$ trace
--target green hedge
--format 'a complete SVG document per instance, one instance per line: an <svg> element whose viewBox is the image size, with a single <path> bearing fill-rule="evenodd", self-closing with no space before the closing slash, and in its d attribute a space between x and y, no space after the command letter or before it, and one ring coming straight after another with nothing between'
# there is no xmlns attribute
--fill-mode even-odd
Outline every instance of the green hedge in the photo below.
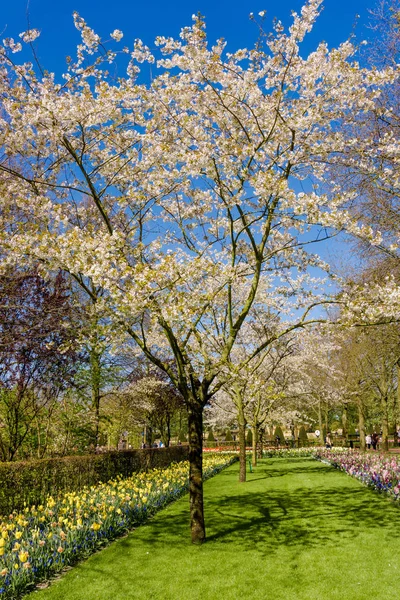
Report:
<svg viewBox="0 0 400 600"><path fill-rule="evenodd" d="M280 441L283 445L285 442L285 437L283 432L280 426L278 425L275 430L274 437L276 438L278 435L280 439Z"/></svg>
<svg viewBox="0 0 400 600"><path fill-rule="evenodd" d="M172 462L179 462L188 458L188 446L174 446L170 448L117 451L96 455L74 456L41 460L4 463L0 463L0 514L7 514L14 510L20 510L26 506L42 504L48 495L56 495L61 492L78 490L87 485L95 485L101 481L105 482L119 475L126 477L135 472L156 468L165 468Z"/></svg>
<svg viewBox="0 0 400 600"><path fill-rule="evenodd" d="M308 443L308 437L304 426L302 426L299 431L298 437L299 441L302 445L307 445Z"/></svg>

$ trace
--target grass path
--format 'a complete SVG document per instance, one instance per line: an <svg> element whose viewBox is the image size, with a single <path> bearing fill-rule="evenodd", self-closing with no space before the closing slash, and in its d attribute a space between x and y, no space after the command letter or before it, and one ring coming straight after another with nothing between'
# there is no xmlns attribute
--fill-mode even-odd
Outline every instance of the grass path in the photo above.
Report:
<svg viewBox="0 0 400 600"><path fill-rule="evenodd" d="M400 507L337 470L310 459L266 459L249 475L247 484L238 484L238 464L229 468L205 484L206 519L208 541L203 547L193 547L189 541L187 496L157 514L153 520L71 570L47 589L27 596L30 600L218 600L280 600L385 600L396 596L400 586Z"/></svg>

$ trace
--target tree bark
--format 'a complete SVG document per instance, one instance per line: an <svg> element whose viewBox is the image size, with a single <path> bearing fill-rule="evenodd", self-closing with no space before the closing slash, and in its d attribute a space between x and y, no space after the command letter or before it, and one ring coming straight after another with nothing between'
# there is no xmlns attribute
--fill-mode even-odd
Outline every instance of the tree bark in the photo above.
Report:
<svg viewBox="0 0 400 600"><path fill-rule="evenodd" d="M238 425L239 431L239 482L246 482L246 436L244 415L242 414L239 419Z"/></svg>
<svg viewBox="0 0 400 600"><path fill-rule="evenodd" d="M322 411L322 404L320 399L318 402L318 422L320 433L321 439L322 437L323 439L323 430ZM325 441L322 439L322 443Z"/></svg>
<svg viewBox="0 0 400 600"><path fill-rule="evenodd" d="M395 412L395 416L396 430L397 430L400 424L400 363L398 362L396 366L397 368L397 388L396 399Z"/></svg>
<svg viewBox="0 0 400 600"><path fill-rule="evenodd" d="M192 402L188 410L189 450L189 491L191 540L195 544L202 544L206 538L204 515L203 492L202 461L202 429L203 421L202 408L200 403Z"/></svg>
<svg viewBox="0 0 400 600"><path fill-rule="evenodd" d="M348 414L348 406L346 402L344 405L343 403L342 423L342 435L345 439L347 438L347 434Z"/></svg>
<svg viewBox="0 0 400 600"><path fill-rule="evenodd" d="M359 426L360 444L360 448L361 452L366 450L365 429L365 421L364 406L360 397L357 401L358 406L359 420Z"/></svg>
<svg viewBox="0 0 400 600"><path fill-rule="evenodd" d="M258 433L258 458L262 459L263 457L263 450L264 436L265 430L261 429Z"/></svg>
<svg viewBox="0 0 400 600"><path fill-rule="evenodd" d="M170 420L168 420L167 425L167 434L166 439L165 446L168 447L170 446L171 434L171 429Z"/></svg>
<svg viewBox="0 0 400 600"><path fill-rule="evenodd" d="M91 349L90 355L92 398L92 405L94 412L94 430L93 443L95 449L99 443L100 408L101 394L101 362L100 355L95 351Z"/></svg>
<svg viewBox="0 0 400 600"><path fill-rule="evenodd" d="M252 466L257 466L257 451L258 435L258 431L257 426L252 425Z"/></svg>
<svg viewBox="0 0 400 600"><path fill-rule="evenodd" d="M381 401L382 415L382 448L385 452L389 450L389 443L388 436L389 432L388 417L388 400L386 396L382 395Z"/></svg>

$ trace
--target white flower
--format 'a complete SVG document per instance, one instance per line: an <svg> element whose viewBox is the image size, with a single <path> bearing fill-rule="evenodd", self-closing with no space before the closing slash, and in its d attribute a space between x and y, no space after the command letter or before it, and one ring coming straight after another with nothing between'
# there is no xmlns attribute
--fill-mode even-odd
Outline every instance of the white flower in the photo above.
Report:
<svg viewBox="0 0 400 600"><path fill-rule="evenodd" d="M19 36L25 43L30 43L32 42L40 36L40 31L37 29L29 29L24 32L20 33Z"/></svg>
<svg viewBox="0 0 400 600"><path fill-rule="evenodd" d="M5 38L7 39L3 39L3 44L5 48L9 47L13 54L22 50L22 47L20 43L16 43L13 38Z"/></svg>
<svg viewBox="0 0 400 600"><path fill-rule="evenodd" d="M116 29L109 35L111 35L111 39L112 38L118 42L123 38L123 32L117 29Z"/></svg>
<svg viewBox="0 0 400 600"><path fill-rule="evenodd" d="M266 14L266 10L263 10L259 12L258 15L263 18L263 16L264 18Z"/></svg>

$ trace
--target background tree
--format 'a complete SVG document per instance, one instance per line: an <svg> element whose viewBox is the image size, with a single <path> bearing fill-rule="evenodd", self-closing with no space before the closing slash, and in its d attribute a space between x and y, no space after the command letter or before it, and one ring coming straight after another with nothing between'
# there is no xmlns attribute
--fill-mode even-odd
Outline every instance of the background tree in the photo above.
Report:
<svg viewBox="0 0 400 600"><path fill-rule="evenodd" d="M174 388L170 382L158 376L151 375L146 377L142 377L132 382L129 387L122 392L129 400L133 417L138 423L152 431L157 433L166 448L170 445L171 437L171 428L175 424L175 432L179 434L178 424L180 421L181 413L185 411L185 405L182 397L176 388ZM147 441L150 445L153 441L149 439Z"/></svg>
<svg viewBox="0 0 400 600"><path fill-rule="evenodd" d="M48 282L42 279L36 271L23 271L6 271L0 278L0 455L3 460L14 460L29 433L37 456L42 457L47 447L49 425L56 405L63 391L73 383L78 357L74 347L76 345L71 324L73 313L65 280L60 273ZM46 425L42 426L42 418ZM43 419L46 413L48 418Z"/></svg>

